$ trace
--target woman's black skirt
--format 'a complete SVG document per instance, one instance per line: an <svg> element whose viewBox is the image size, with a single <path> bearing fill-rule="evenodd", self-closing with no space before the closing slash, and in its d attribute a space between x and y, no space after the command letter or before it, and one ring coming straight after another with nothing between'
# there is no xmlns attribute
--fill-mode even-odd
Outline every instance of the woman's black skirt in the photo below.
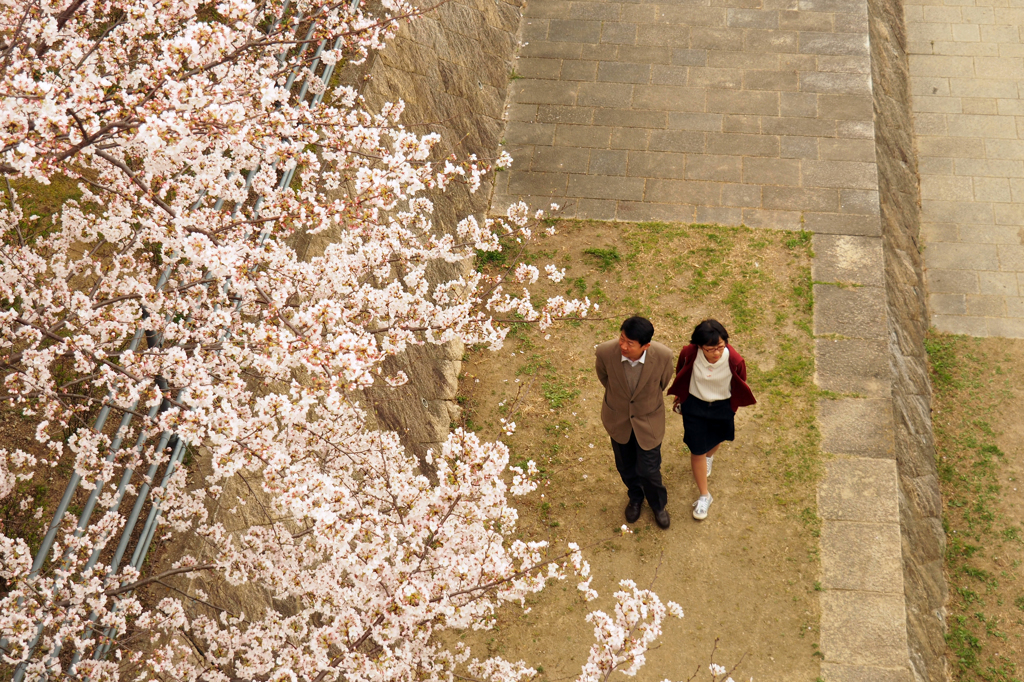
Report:
<svg viewBox="0 0 1024 682"><path fill-rule="evenodd" d="M684 427L684 441L693 456L705 454L723 441L733 441L735 436L734 413L731 408L730 399L711 402L704 401L691 394L682 404L682 416Z"/></svg>

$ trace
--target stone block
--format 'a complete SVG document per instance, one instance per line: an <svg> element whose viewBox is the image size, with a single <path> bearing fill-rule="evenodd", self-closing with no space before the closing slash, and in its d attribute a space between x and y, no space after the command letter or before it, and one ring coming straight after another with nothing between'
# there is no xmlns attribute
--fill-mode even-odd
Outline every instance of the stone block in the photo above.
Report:
<svg viewBox="0 0 1024 682"><path fill-rule="evenodd" d="M636 85L632 95L632 105L637 108L658 110L674 112L705 112L706 102L709 94L704 88L693 88L674 86L650 85ZM603 106L617 106L624 102L630 102L629 98L609 98Z"/></svg>
<svg viewBox="0 0 1024 682"><path fill-rule="evenodd" d="M781 158L805 159L819 159L818 153L819 139L815 137L794 136L784 135L780 137L780 154Z"/></svg>
<svg viewBox="0 0 1024 682"><path fill-rule="evenodd" d="M651 66L646 64L623 63L617 62L599 62L597 81L602 82L633 83L646 83L650 82Z"/></svg>
<svg viewBox="0 0 1024 682"><path fill-rule="evenodd" d="M836 137L844 139L874 139L874 126L872 121L841 121L836 121Z"/></svg>
<svg viewBox="0 0 1024 682"><path fill-rule="evenodd" d="M902 554L900 527L898 523L861 523L845 521L827 521L822 525L821 540L822 572L822 584L825 590L845 590L896 595L903 598Z"/></svg>
<svg viewBox="0 0 1024 682"><path fill-rule="evenodd" d="M935 176L922 174L920 188L922 199L930 199L942 201L953 201L968 202L973 201L974 196L972 179L967 177L948 175Z"/></svg>
<svg viewBox="0 0 1024 682"><path fill-rule="evenodd" d="M878 215L861 215L849 213L827 213L805 212L803 216L804 220L804 228L818 234L828 234L862 236L881 236L881 226Z"/></svg>
<svg viewBox="0 0 1024 682"><path fill-rule="evenodd" d="M894 455L892 404L890 400L843 399L827 399L819 401L819 421L822 433L822 448L826 453L883 459L892 459Z"/></svg>
<svg viewBox="0 0 1024 682"><path fill-rule="evenodd" d="M800 52L805 54L828 55L845 55L868 56L869 52L868 36L849 33L817 33L808 31L800 33Z"/></svg>
<svg viewBox="0 0 1024 682"><path fill-rule="evenodd" d="M950 94L954 97L987 98L1009 98L1016 99L1015 83L1011 80L996 79L983 77L989 75L979 72L982 77L976 78L948 78Z"/></svg>
<svg viewBox="0 0 1024 682"><path fill-rule="evenodd" d="M738 208L703 206L695 206L694 222L702 224L710 224L731 226L740 225L742 222L742 210Z"/></svg>
<svg viewBox="0 0 1024 682"><path fill-rule="evenodd" d="M818 99L818 115L821 119L871 121L873 114L873 105L870 97L838 94L819 94Z"/></svg>
<svg viewBox="0 0 1024 682"><path fill-rule="evenodd" d="M641 151L630 151L628 154L627 175L636 177L651 178L662 178L683 179L685 175L685 168L687 155L679 153Z"/></svg>
<svg viewBox="0 0 1024 682"><path fill-rule="evenodd" d="M815 281L855 284L871 287L880 287L884 285L882 243L879 238L839 235L815 234L812 240L815 257L812 267L812 276Z"/></svg>
<svg viewBox="0 0 1024 682"><path fill-rule="evenodd" d="M1017 140L1017 129L1015 117L1009 116L984 116L964 114L944 114L949 137L984 137L989 140L998 139Z"/></svg>
<svg viewBox="0 0 1024 682"><path fill-rule="evenodd" d="M908 667L894 668L882 668L874 666L845 665L828 662L821 662L821 676L829 682L914 682L914 678Z"/></svg>
<svg viewBox="0 0 1024 682"><path fill-rule="evenodd" d="M839 207L839 190L823 188L819 189L809 188L770 186L765 186L763 192L763 208L770 209L792 210L796 211L805 210L820 212L836 212Z"/></svg>
<svg viewBox="0 0 1024 682"><path fill-rule="evenodd" d="M562 83L564 82L523 78L514 82L512 86L514 100L520 103L573 105L576 101L577 84Z"/></svg>
<svg viewBox="0 0 1024 682"><path fill-rule="evenodd" d="M816 339L816 383L823 389L843 393L856 393L871 398L889 398L891 380L887 345L882 341Z"/></svg>
<svg viewBox="0 0 1024 682"><path fill-rule="evenodd" d="M516 72L525 78L532 79L557 79L560 73L562 64L561 60L555 59L521 58L516 65Z"/></svg>
<svg viewBox="0 0 1024 682"><path fill-rule="evenodd" d="M985 153L989 159L999 159L1020 160L1024 159L1024 141L1020 140L1012 140L1000 139L998 140L985 140L984 145Z"/></svg>
<svg viewBox="0 0 1024 682"><path fill-rule="evenodd" d="M995 271L1000 269L1000 261L998 249L1003 245L954 243L935 243L927 246L924 256L927 267L944 270L988 270Z"/></svg>
<svg viewBox="0 0 1024 682"><path fill-rule="evenodd" d="M800 185L800 161L791 159L779 159L748 157L743 159L743 182L752 184L773 185L783 185L796 187Z"/></svg>
<svg viewBox="0 0 1024 682"><path fill-rule="evenodd" d="M866 12L859 12L857 13L837 13L834 17L834 28L836 33L848 33L864 35L868 35L869 26L868 17Z"/></svg>
<svg viewBox="0 0 1024 682"><path fill-rule="evenodd" d="M836 121L828 119L814 119L795 117L762 117L763 133L792 136L833 137L836 133Z"/></svg>
<svg viewBox="0 0 1024 682"><path fill-rule="evenodd" d="M876 339L883 339L888 337L885 293L881 287L863 287L849 288L825 284L815 284L813 288L814 292L814 330L816 335L838 335L851 338Z"/></svg>
<svg viewBox="0 0 1024 682"><path fill-rule="evenodd" d="M690 67L686 66L667 64L657 64L652 66L650 83L654 85L662 85L683 86L687 85Z"/></svg>
<svg viewBox="0 0 1024 682"><path fill-rule="evenodd" d="M794 231L802 229L800 212L791 211L775 211L746 208L743 211L743 224L753 228L772 229Z"/></svg>
<svg viewBox="0 0 1024 682"><path fill-rule="evenodd" d="M707 111L713 113L736 114L747 114L773 116L779 116L779 94L772 92L748 91L729 91L709 90L707 94Z"/></svg>
<svg viewBox="0 0 1024 682"><path fill-rule="evenodd" d="M922 220L929 222L951 223L985 225L995 225L995 213L991 203L955 201L922 200Z"/></svg>
<svg viewBox="0 0 1024 682"><path fill-rule="evenodd" d="M820 141L819 152L821 160L853 161L870 163L875 161L875 148L874 141L870 140L826 139Z"/></svg>
<svg viewBox="0 0 1024 682"><path fill-rule="evenodd" d="M1003 296L987 296L979 294L969 294L966 296L967 306L967 314L985 317L999 317L1006 316L1007 312L1007 306Z"/></svg>
<svg viewBox="0 0 1024 682"><path fill-rule="evenodd" d="M996 318L987 318L987 331L989 336L994 336L1008 338L1024 338L1024 319Z"/></svg>
<svg viewBox="0 0 1024 682"><path fill-rule="evenodd" d="M579 83L578 88L578 94L575 103L580 106L607 107L620 107L625 103L629 103L633 95L633 85L629 84L599 83Z"/></svg>
<svg viewBox="0 0 1024 682"><path fill-rule="evenodd" d="M552 42L587 43L593 44L600 42L601 32L601 22L570 19L549 19L548 24L547 39Z"/></svg>
<svg viewBox="0 0 1024 682"><path fill-rule="evenodd" d="M592 125L595 109L586 107L555 105L536 105L536 118L538 123L548 123L578 125Z"/></svg>
<svg viewBox="0 0 1024 682"><path fill-rule="evenodd" d="M980 293L984 295L1007 296L1011 296L1015 297L1021 294L1018 284L1018 274L1015 272L994 272L984 271L978 273L979 281Z"/></svg>
<svg viewBox="0 0 1024 682"><path fill-rule="evenodd" d="M847 73L813 72L811 73L800 73L799 88L801 92L808 92L832 94L859 95L869 95L871 90L870 74Z"/></svg>
<svg viewBox="0 0 1024 682"><path fill-rule="evenodd" d="M553 145L555 125L551 124L533 123L510 122L505 135L506 143L513 146L532 145Z"/></svg>
<svg viewBox="0 0 1024 682"><path fill-rule="evenodd" d="M641 150L647 149L648 137L653 133L645 129L637 128L615 128L612 132L609 148L614 149Z"/></svg>
<svg viewBox="0 0 1024 682"><path fill-rule="evenodd" d="M690 49L672 49L671 64L689 66L703 66L708 65L708 56L706 50Z"/></svg>
<svg viewBox="0 0 1024 682"><path fill-rule="evenodd" d="M591 148L608 148L613 128L605 126L583 125L569 125L557 124L554 140L554 146L566 148L580 147Z"/></svg>
<svg viewBox="0 0 1024 682"><path fill-rule="evenodd" d="M643 202L636 202L620 201L617 206L616 219L620 221L629 222L656 221L694 223L695 207L686 205Z"/></svg>
<svg viewBox="0 0 1024 682"><path fill-rule="evenodd" d="M734 51L743 51L745 31L741 29L716 27L692 27L689 33L689 47L696 49ZM679 47L688 47L685 43L677 45ZM667 27L674 31L676 27Z"/></svg>
<svg viewBox="0 0 1024 682"><path fill-rule="evenodd" d="M923 157L950 157L958 160L967 159L986 159L987 153L983 138L961 138L955 140L943 137L935 138L922 137L917 140L919 154Z"/></svg>
<svg viewBox="0 0 1024 682"><path fill-rule="evenodd" d="M927 272L928 280L928 290L934 294L946 293L951 294L977 294L981 292L981 287L978 281L978 272L971 270L951 269L947 270L938 268L929 267Z"/></svg>
<svg viewBox="0 0 1024 682"><path fill-rule="evenodd" d="M647 149L654 151L663 151L697 153L703 152L706 147L706 133L671 130L652 130L649 135Z"/></svg>
<svg viewBox="0 0 1024 682"><path fill-rule="evenodd" d="M727 10L727 26L736 28L779 29L779 12L759 10L731 8Z"/></svg>
<svg viewBox="0 0 1024 682"><path fill-rule="evenodd" d="M687 204L701 206L719 206L721 187L720 183L659 179L647 179L645 200L657 203Z"/></svg>
<svg viewBox="0 0 1024 682"><path fill-rule="evenodd" d="M594 149L590 151L590 164L587 172L591 175L625 175L627 167L627 155L629 153L625 150L602 150Z"/></svg>
<svg viewBox="0 0 1024 682"><path fill-rule="evenodd" d="M705 67L688 67L688 74L686 84L691 87L702 88L738 90L743 87L743 71L736 69L732 69Z"/></svg>
<svg viewBox="0 0 1024 682"><path fill-rule="evenodd" d="M799 78L796 72L789 72L757 70L743 71L742 88L749 90L790 91L798 91L799 87Z"/></svg>
<svg viewBox="0 0 1024 682"><path fill-rule="evenodd" d="M661 129L667 126L668 115L665 111L637 110L618 108L599 107L593 110L593 124L620 127L631 127L653 129Z"/></svg>
<svg viewBox="0 0 1024 682"><path fill-rule="evenodd" d="M787 54L799 52L799 34L795 31L773 30L751 30L746 31L742 50L756 54Z"/></svg>
<svg viewBox="0 0 1024 682"><path fill-rule="evenodd" d="M741 159L735 156L694 154L687 156L685 175L686 179L728 182L740 182L742 173Z"/></svg>
<svg viewBox="0 0 1024 682"><path fill-rule="evenodd" d="M780 152L780 145L778 136L729 133L709 133L707 139L707 153L720 155L774 157L778 157Z"/></svg>
<svg viewBox="0 0 1024 682"><path fill-rule="evenodd" d="M780 94L780 112L782 116L791 117L813 118L817 116L818 112L818 96L813 93L798 93L784 92Z"/></svg>
<svg viewBox="0 0 1024 682"><path fill-rule="evenodd" d="M721 192L721 202L722 206L749 208L761 206L761 197L762 189L760 185L731 184L723 184Z"/></svg>
<svg viewBox="0 0 1024 682"><path fill-rule="evenodd" d="M639 63L657 65L673 64L673 56L677 49L666 47L624 45L619 45L615 57L617 61L629 63ZM605 56L604 59L611 60L611 56Z"/></svg>
<svg viewBox="0 0 1024 682"><path fill-rule="evenodd" d="M602 23L602 29L600 39L600 43L615 44L635 45L637 40L638 27L636 23L616 22L606 21ZM600 7L603 6L596 3L587 3Z"/></svg>
<svg viewBox="0 0 1024 682"><path fill-rule="evenodd" d="M988 177L986 178L973 178L974 200L981 202L999 202L1008 203L1012 201L1011 197L1010 182L1009 178L1002 178Z"/></svg>
<svg viewBox="0 0 1024 682"><path fill-rule="evenodd" d="M562 60L562 65L560 75L560 79L564 81L586 81L591 82L596 80L598 62L594 60Z"/></svg>
<svg viewBox="0 0 1024 682"><path fill-rule="evenodd" d="M1024 206L1019 204L1001 203L996 202L991 204L994 222L998 225L1017 226L1024 226ZM984 206L989 204L980 204Z"/></svg>
<svg viewBox="0 0 1024 682"><path fill-rule="evenodd" d="M668 128L674 130L704 131L717 132L722 130L724 117L722 114L709 114L697 112L668 112ZM631 113L640 113L635 111L631 111Z"/></svg>
<svg viewBox="0 0 1024 682"><path fill-rule="evenodd" d="M812 32L830 32L832 28L832 18L829 13L807 12L789 10L779 11L779 29Z"/></svg>
<svg viewBox="0 0 1024 682"><path fill-rule="evenodd" d="M535 151L531 168L534 171L554 173L586 173L589 163L590 150L585 148L538 147Z"/></svg>
<svg viewBox="0 0 1024 682"><path fill-rule="evenodd" d="M965 294L932 294L929 299L930 309L934 314L943 315L967 315L966 302Z"/></svg>
<svg viewBox="0 0 1024 682"><path fill-rule="evenodd" d="M803 161L802 170L802 185L808 187L830 187L856 189L877 189L877 166L873 163L845 161Z"/></svg>
<svg viewBox="0 0 1024 682"><path fill-rule="evenodd" d="M1018 272L1024 271L1024 245L1020 244L1000 244L995 247L998 251L999 265L999 269L1003 271Z"/></svg>
<svg viewBox="0 0 1024 682"><path fill-rule="evenodd" d="M931 322L935 329L945 333L966 335L984 337L989 335L987 319L983 317L956 316L932 314Z"/></svg>
<svg viewBox="0 0 1024 682"><path fill-rule="evenodd" d="M676 48L685 48L689 46L691 29L680 26L670 26L645 24L638 27L636 37L636 46L652 46Z"/></svg>
<svg viewBox="0 0 1024 682"><path fill-rule="evenodd" d="M582 219L608 221L616 219L616 212L617 202L612 200L580 199L576 203L576 219Z"/></svg>
<svg viewBox="0 0 1024 682"><path fill-rule="evenodd" d="M567 14L563 8L557 15L548 18L562 18L567 17L571 19L610 22L615 22L619 20L623 5L615 3L572 2ZM532 16L542 16L531 6L529 11Z"/></svg>
<svg viewBox="0 0 1024 682"><path fill-rule="evenodd" d="M817 489L818 513L825 521L838 521L886 524L899 522L898 489L896 462L890 459L838 458L825 463L826 474Z"/></svg>
<svg viewBox="0 0 1024 682"><path fill-rule="evenodd" d="M568 176L563 173L522 172L512 171L509 175L509 194L514 195L565 196L566 186Z"/></svg>
<svg viewBox="0 0 1024 682"><path fill-rule="evenodd" d="M639 201L644 198L644 180L640 178L580 175L569 175L566 196L594 199L609 199Z"/></svg>
<svg viewBox="0 0 1024 682"><path fill-rule="evenodd" d="M879 211L879 195L877 190L862 190L842 189L840 192L840 212L864 215L878 215Z"/></svg>

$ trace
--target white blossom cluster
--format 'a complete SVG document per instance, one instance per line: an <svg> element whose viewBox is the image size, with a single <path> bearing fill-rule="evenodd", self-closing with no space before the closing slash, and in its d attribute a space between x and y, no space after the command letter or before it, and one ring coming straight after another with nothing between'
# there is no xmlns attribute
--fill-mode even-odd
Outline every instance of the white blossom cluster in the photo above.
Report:
<svg viewBox="0 0 1024 682"><path fill-rule="evenodd" d="M402 448L396 435L369 427L358 391L380 379L395 387L409 377L384 373L381 361L413 344L460 340L500 349L510 315L545 327L558 318L583 317L596 306L556 296L537 308L524 284L540 278L536 267L517 268L508 281L467 268L454 280L432 284L427 269L436 261L463 263L475 253L530 239L532 219L525 205L512 206L503 221L465 219L450 234L434 228L429 193L459 181L475 191L488 167L476 159L437 159L435 135L415 135L400 126L401 102L371 114L352 87L311 85L321 104L297 98L299 87L315 83L314 48L323 41L322 64L358 64L417 11L402 0L382 0L374 14L347 0L216 0L0 0L0 175L19 186L69 178L79 187L46 229L35 230L15 187L0 185L0 341L6 396L34 421L42 456L0 448L0 498L35 469L70 457L85 486L105 485L94 520L80 536L70 515L63 521L46 570L34 575L26 542L0 535L0 635L3 666L23 666L29 680L55 675L71 651L86 653L73 672L82 679L382 681L474 679L513 682L536 674L528 664L492 657L482 660L437 634L448 629L490 628L500 604L523 601L550 581L577 574L586 597L595 597L578 547L550 562L545 544L514 541L517 516L509 498L533 490L536 468L508 467L508 449L458 429L422 464ZM107 578L109 551L125 524L125 507L113 492L119 472L168 460L154 444L164 430L202 448L211 460L206 478L190 481L184 468L153 494L163 504L162 531L195 536L206 548L156 576L123 567ZM656 595L624 581L614 614L592 613L597 642L580 680L596 679L618 667L635 672L666 614ZM187 580L198 576L261 589L287 608L262 614L229 613ZM224 491L241 480L272 501L249 526L230 531L210 514L211 505L238 506ZM136 417L118 434L90 427L99 408ZM153 605L139 598L135 588L169 581L178 586ZM331 244L307 258L299 245L323 231ZM90 658L104 631L117 634L105 659ZM153 419L145 415L164 400L171 406ZM566 273L550 265L544 272L557 283Z"/></svg>

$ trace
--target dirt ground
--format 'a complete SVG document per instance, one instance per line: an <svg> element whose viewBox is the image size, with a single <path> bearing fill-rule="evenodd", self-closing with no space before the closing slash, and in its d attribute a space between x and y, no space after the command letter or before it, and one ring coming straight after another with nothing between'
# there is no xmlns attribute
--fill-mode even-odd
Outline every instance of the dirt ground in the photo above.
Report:
<svg viewBox="0 0 1024 682"><path fill-rule="evenodd" d="M461 389L465 424L490 438L499 438L498 415L515 420L518 431L507 439L515 462L534 459L545 476L540 490L519 502L521 537L551 540L553 554L571 540L582 544L596 575L593 585L602 597L589 605L580 598L574 583L558 584L539 594L526 617L517 608L504 611L499 628L474 643L496 653L543 667L543 680L575 679L594 639L584 614L596 608L608 609L617 581L627 577L684 607L684 619L671 619L636 680L687 680L699 669L703 680L717 640L714 662L733 668L735 679L814 681L818 678L818 523L814 493L822 462L814 419L814 401L823 394L813 386L809 235L706 226L562 222L556 236L540 240L525 258L539 266L552 261L568 270L566 280L533 293L586 295L602 304L598 320L560 325L545 332L518 324L500 352L475 351L467 355ZM617 535L627 500L599 414L603 390L594 373L593 346L616 337L622 318L643 313L655 324L655 339L678 351L698 321L713 316L725 324L732 343L747 359L750 382L760 404L739 410L736 442L721 447L709 485L714 501L705 522L692 519L691 504L697 497L679 417L671 413L662 452L672 525L667 531L657 527L647 505L631 536Z"/></svg>
<svg viewBox="0 0 1024 682"><path fill-rule="evenodd" d="M1020 409L1024 394L1019 378L1024 375L1024 340L988 339L933 335L928 343L934 389L933 414L939 474L943 490L944 524L947 535L946 568L950 586L948 653L955 681L1020 682L1024 677L1024 487L1024 423Z"/></svg>

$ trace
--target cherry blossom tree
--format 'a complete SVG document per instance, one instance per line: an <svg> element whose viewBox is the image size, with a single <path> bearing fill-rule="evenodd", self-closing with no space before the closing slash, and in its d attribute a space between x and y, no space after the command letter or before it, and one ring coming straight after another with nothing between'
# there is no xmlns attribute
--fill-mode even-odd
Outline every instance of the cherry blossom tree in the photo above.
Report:
<svg viewBox="0 0 1024 682"><path fill-rule="evenodd" d="M37 452L0 447L0 497L40 469L69 458L86 489L100 490L94 522L82 526L68 513L61 523L47 563L35 569L25 541L0 534L0 657L30 680L70 673L75 679L260 680L521 680L536 675L528 663L485 658L438 635L446 630L490 628L501 605L519 603L554 579L578 576L584 596L593 599L588 566L575 544L551 561L545 543L514 540L517 515L510 498L533 490L533 467L509 467L508 448L459 429L422 462L404 450L395 434L373 428L359 391L377 381L400 385L407 377L384 375L381 361L413 344L461 341L499 348L506 333L499 320L514 316L546 326L556 318L587 316L591 303L553 298L536 307L526 287L542 275L530 265L490 277L467 266L451 281L432 281L428 268L435 262L464 263L475 253L530 239L532 219L521 204L500 221L465 219L456 226L433 225L430 195L457 181L475 191L488 167L482 160L442 158L435 135L416 135L400 126L401 101L369 112L354 88L323 80L323 68L362 61L419 11L403 0L385 0L374 9L328 0L0 0L0 167L5 195L0 214L0 347L7 400L36 424ZM654 593L624 580L613 613L592 612L596 642L579 680L604 680L616 669L635 674L669 610ZM156 574L110 559L127 517L123 501L142 494L151 485L165 531L200 538L203 554L181 556ZM202 591L154 590L152 600L140 598L140 588L198 576L265 589L281 607L258 615L211 610ZM260 490L272 521L229 531L209 510L240 479ZM210 469L198 482L182 467L166 480L114 486L122 471L146 471L169 460L168 435L199 448ZM77 187L51 221L25 214L23 194L59 180ZM331 237L322 255L300 258L295 243L319 232ZM96 429L97 413L123 418ZM565 273L548 265L544 274L556 282Z"/></svg>

